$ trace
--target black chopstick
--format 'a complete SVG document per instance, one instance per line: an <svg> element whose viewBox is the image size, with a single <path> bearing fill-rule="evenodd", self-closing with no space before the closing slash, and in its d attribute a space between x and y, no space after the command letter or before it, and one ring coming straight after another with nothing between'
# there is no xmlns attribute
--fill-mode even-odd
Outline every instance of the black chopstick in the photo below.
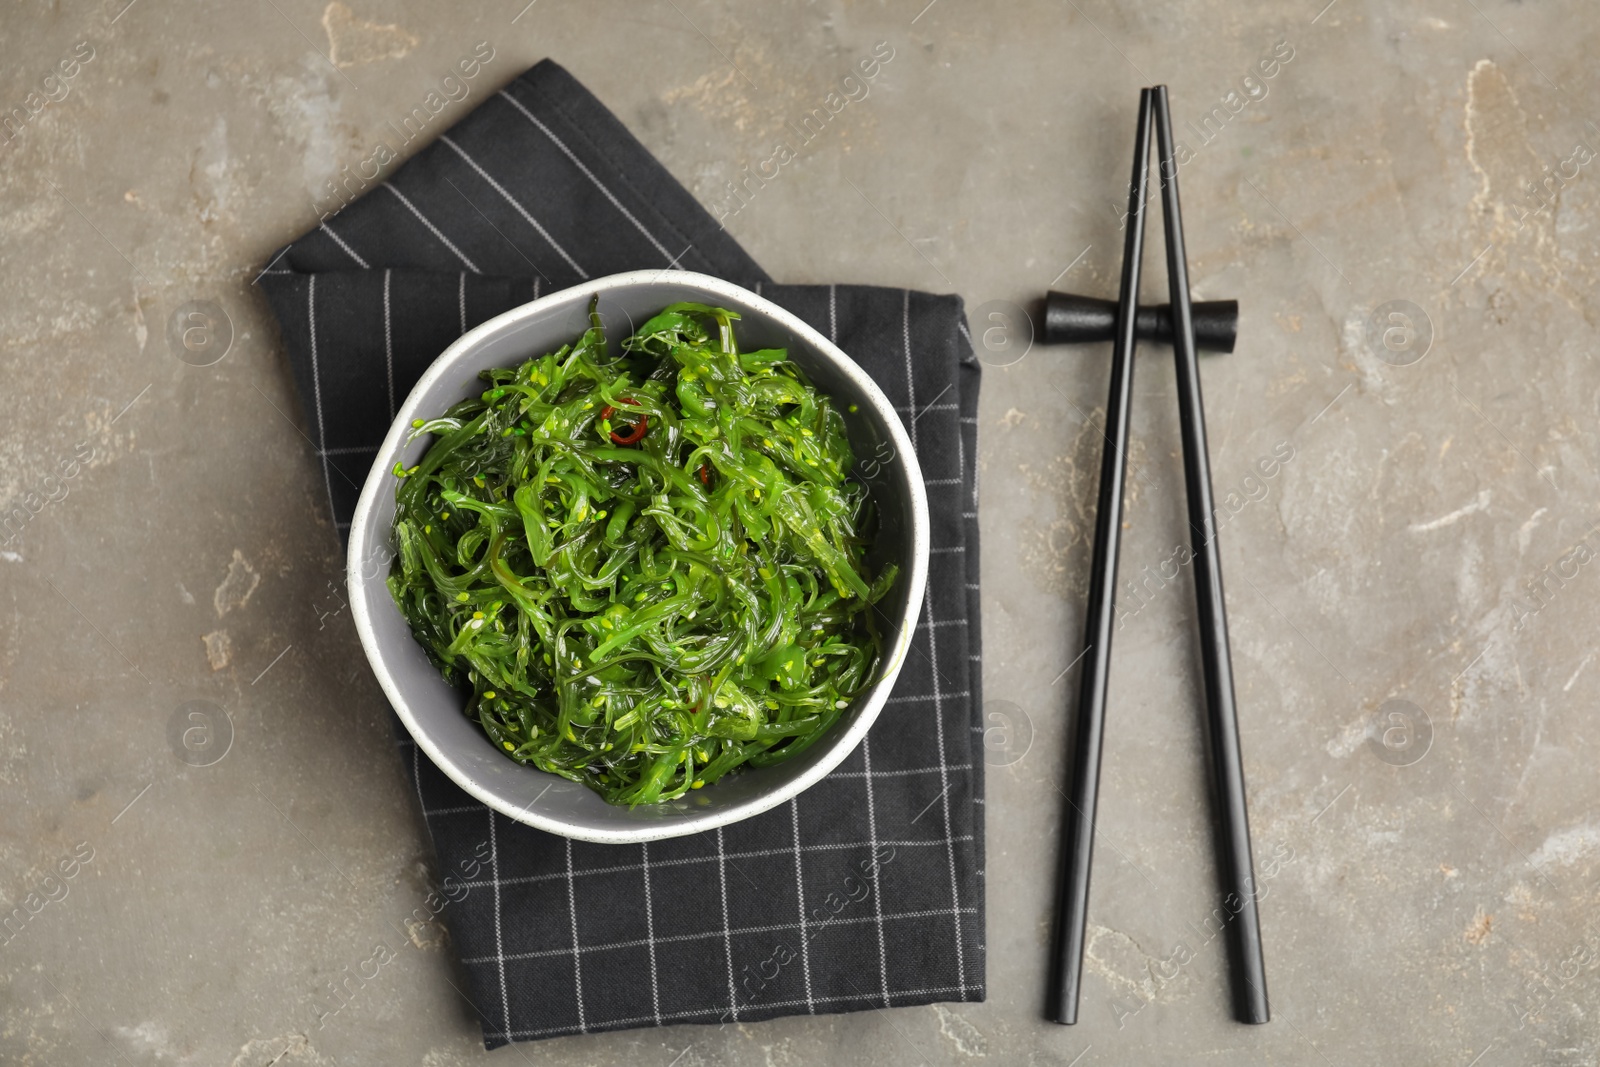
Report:
<svg viewBox="0 0 1600 1067"><path fill-rule="evenodd" d="M1233 959L1231 968L1236 1016L1242 1023L1266 1023L1270 1018L1258 915L1226 614L1215 523L1213 497L1178 188L1172 125L1166 86L1154 88L1154 109L1161 185L1182 443L1205 687L1211 775L1216 797L1218 870Z"/></svg>
<svg viewBox="0 0 1600 1067"><path fill-rule="evenodd" d="M1049 1008L1052 1020L1065 1024L1076 1023L1081 982L1096 807L1114 616L1114 587L1119 551L1136 339L1136 318L1143 246L1153 92L1141 90L1123 262L1106 414L1092 566L1086 612L1073 777L1062 821L1062 839Z"/></svg>

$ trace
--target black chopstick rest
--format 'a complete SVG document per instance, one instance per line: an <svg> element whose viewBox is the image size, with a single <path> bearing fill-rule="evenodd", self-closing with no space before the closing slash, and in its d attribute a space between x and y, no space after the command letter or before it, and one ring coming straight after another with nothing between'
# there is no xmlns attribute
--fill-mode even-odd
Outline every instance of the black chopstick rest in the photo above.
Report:
<svg viewBox="0 0 1600 1067"><path fill-rule="evenodd" d="M1117 305L1114 301L1053 291L1046 294L1043 307L1042 342L1048 344L1071 344L1109 341L1115 336ZM1228 300L1194 303L1192 307L1195 342L1198 349L1224 353L1232 353L1237 333L1238 301ZM1136 338L1171 345L1173 336L1171 305L1139 306L1136 316Z"/></svg>

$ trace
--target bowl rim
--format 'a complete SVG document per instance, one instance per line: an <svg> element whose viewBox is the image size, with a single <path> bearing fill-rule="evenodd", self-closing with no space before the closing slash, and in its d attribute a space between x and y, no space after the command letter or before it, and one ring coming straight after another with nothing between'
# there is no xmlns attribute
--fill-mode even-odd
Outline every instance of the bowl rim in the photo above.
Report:
<svg viewBox="0 0 1600 1067"><path fill-rule="evenodd" d="M688 271L655 269L624 272L597 278L543 296L494 316L458 337L433 360L400 405L362 486L350 527L345 566L352 616L365 656L387 699L415 744L454 783L480 802L511 820L571 839L606 844L642 843L705 832L753 817L787 802L829 774L860 744L887 702L911 646L921 615L929 565L930 521L926 489L918 459L899 413L874 380L832 340L791 312L754 291L713 276ZM863 707L824 756L800 774L777 787L720 810L631 827L597 829L536 812L529 806L514 806L475 779L433 740L390 670L362 594L370 581L382 582L388 571L368 576L363 545L370 539L373 516L394 460L409 434L410 406L454 370L457 363L489 337L519 321L536 316L550 306L640 285L688 285L751 308L804 340L834 364L863 393L902 462L910 501L910 558L903 574L910 587L896 642L883 654L877 684ZM531 773L550 774L528 766Z"/></svg>

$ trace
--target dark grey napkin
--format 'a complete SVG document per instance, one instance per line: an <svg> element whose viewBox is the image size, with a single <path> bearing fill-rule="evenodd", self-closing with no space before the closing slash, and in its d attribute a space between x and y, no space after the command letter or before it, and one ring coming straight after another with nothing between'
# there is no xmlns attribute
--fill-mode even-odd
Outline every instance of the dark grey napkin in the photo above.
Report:
<svg viewBox="0 0 1600 1067"><path fill-rule="evenodd" d="M445 879L445 913L490 1048L515 1040L686 1022L714 1023L984 998L985 962L975 431L979 375L959 298L873 286L777 286L602 105L562 68L547 60L523 74L365 195L279 252L258 279L277 317L341 535L347 530L360 484L401 400L433 359L456 337L489 317L584 279L632 269L674 266L721 276L754 288L830 336L876 380L901 412L927 481L932 517L932 558L923 618L893 696L864 743L822 783L780 808L718 831L642 846L601 846L554 837L494 814L450 782L405 738L402 749Z"/></svg>

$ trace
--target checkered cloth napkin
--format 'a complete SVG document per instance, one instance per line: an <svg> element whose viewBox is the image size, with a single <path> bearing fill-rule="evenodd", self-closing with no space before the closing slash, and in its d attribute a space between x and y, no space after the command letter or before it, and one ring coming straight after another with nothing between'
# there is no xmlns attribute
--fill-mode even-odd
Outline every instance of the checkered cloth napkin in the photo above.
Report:
<svg viewBox="0 0 1600 1067"><path fill-rule="evenodd" d="M546 60L516 79L383 182L282 250L259 277L281 329L339 532L346 532L359 489L397 406L434 357L469 327L539 296L593 277L640 268L679 266L740 282L786 307L833 339L874 377L901 413L928 482L933 551L923 615L894 693L866 741L824 781L782 807L714 832L638 846L593 845L552 836L499 816L458 789L405 739L401 745L445 880L445 917L462 960L486 1044L672 1023L715 1023L984 998L985 962L975 431L979 374L958 297L865 286L776 285L606 109L562 68Z"/></svg>

